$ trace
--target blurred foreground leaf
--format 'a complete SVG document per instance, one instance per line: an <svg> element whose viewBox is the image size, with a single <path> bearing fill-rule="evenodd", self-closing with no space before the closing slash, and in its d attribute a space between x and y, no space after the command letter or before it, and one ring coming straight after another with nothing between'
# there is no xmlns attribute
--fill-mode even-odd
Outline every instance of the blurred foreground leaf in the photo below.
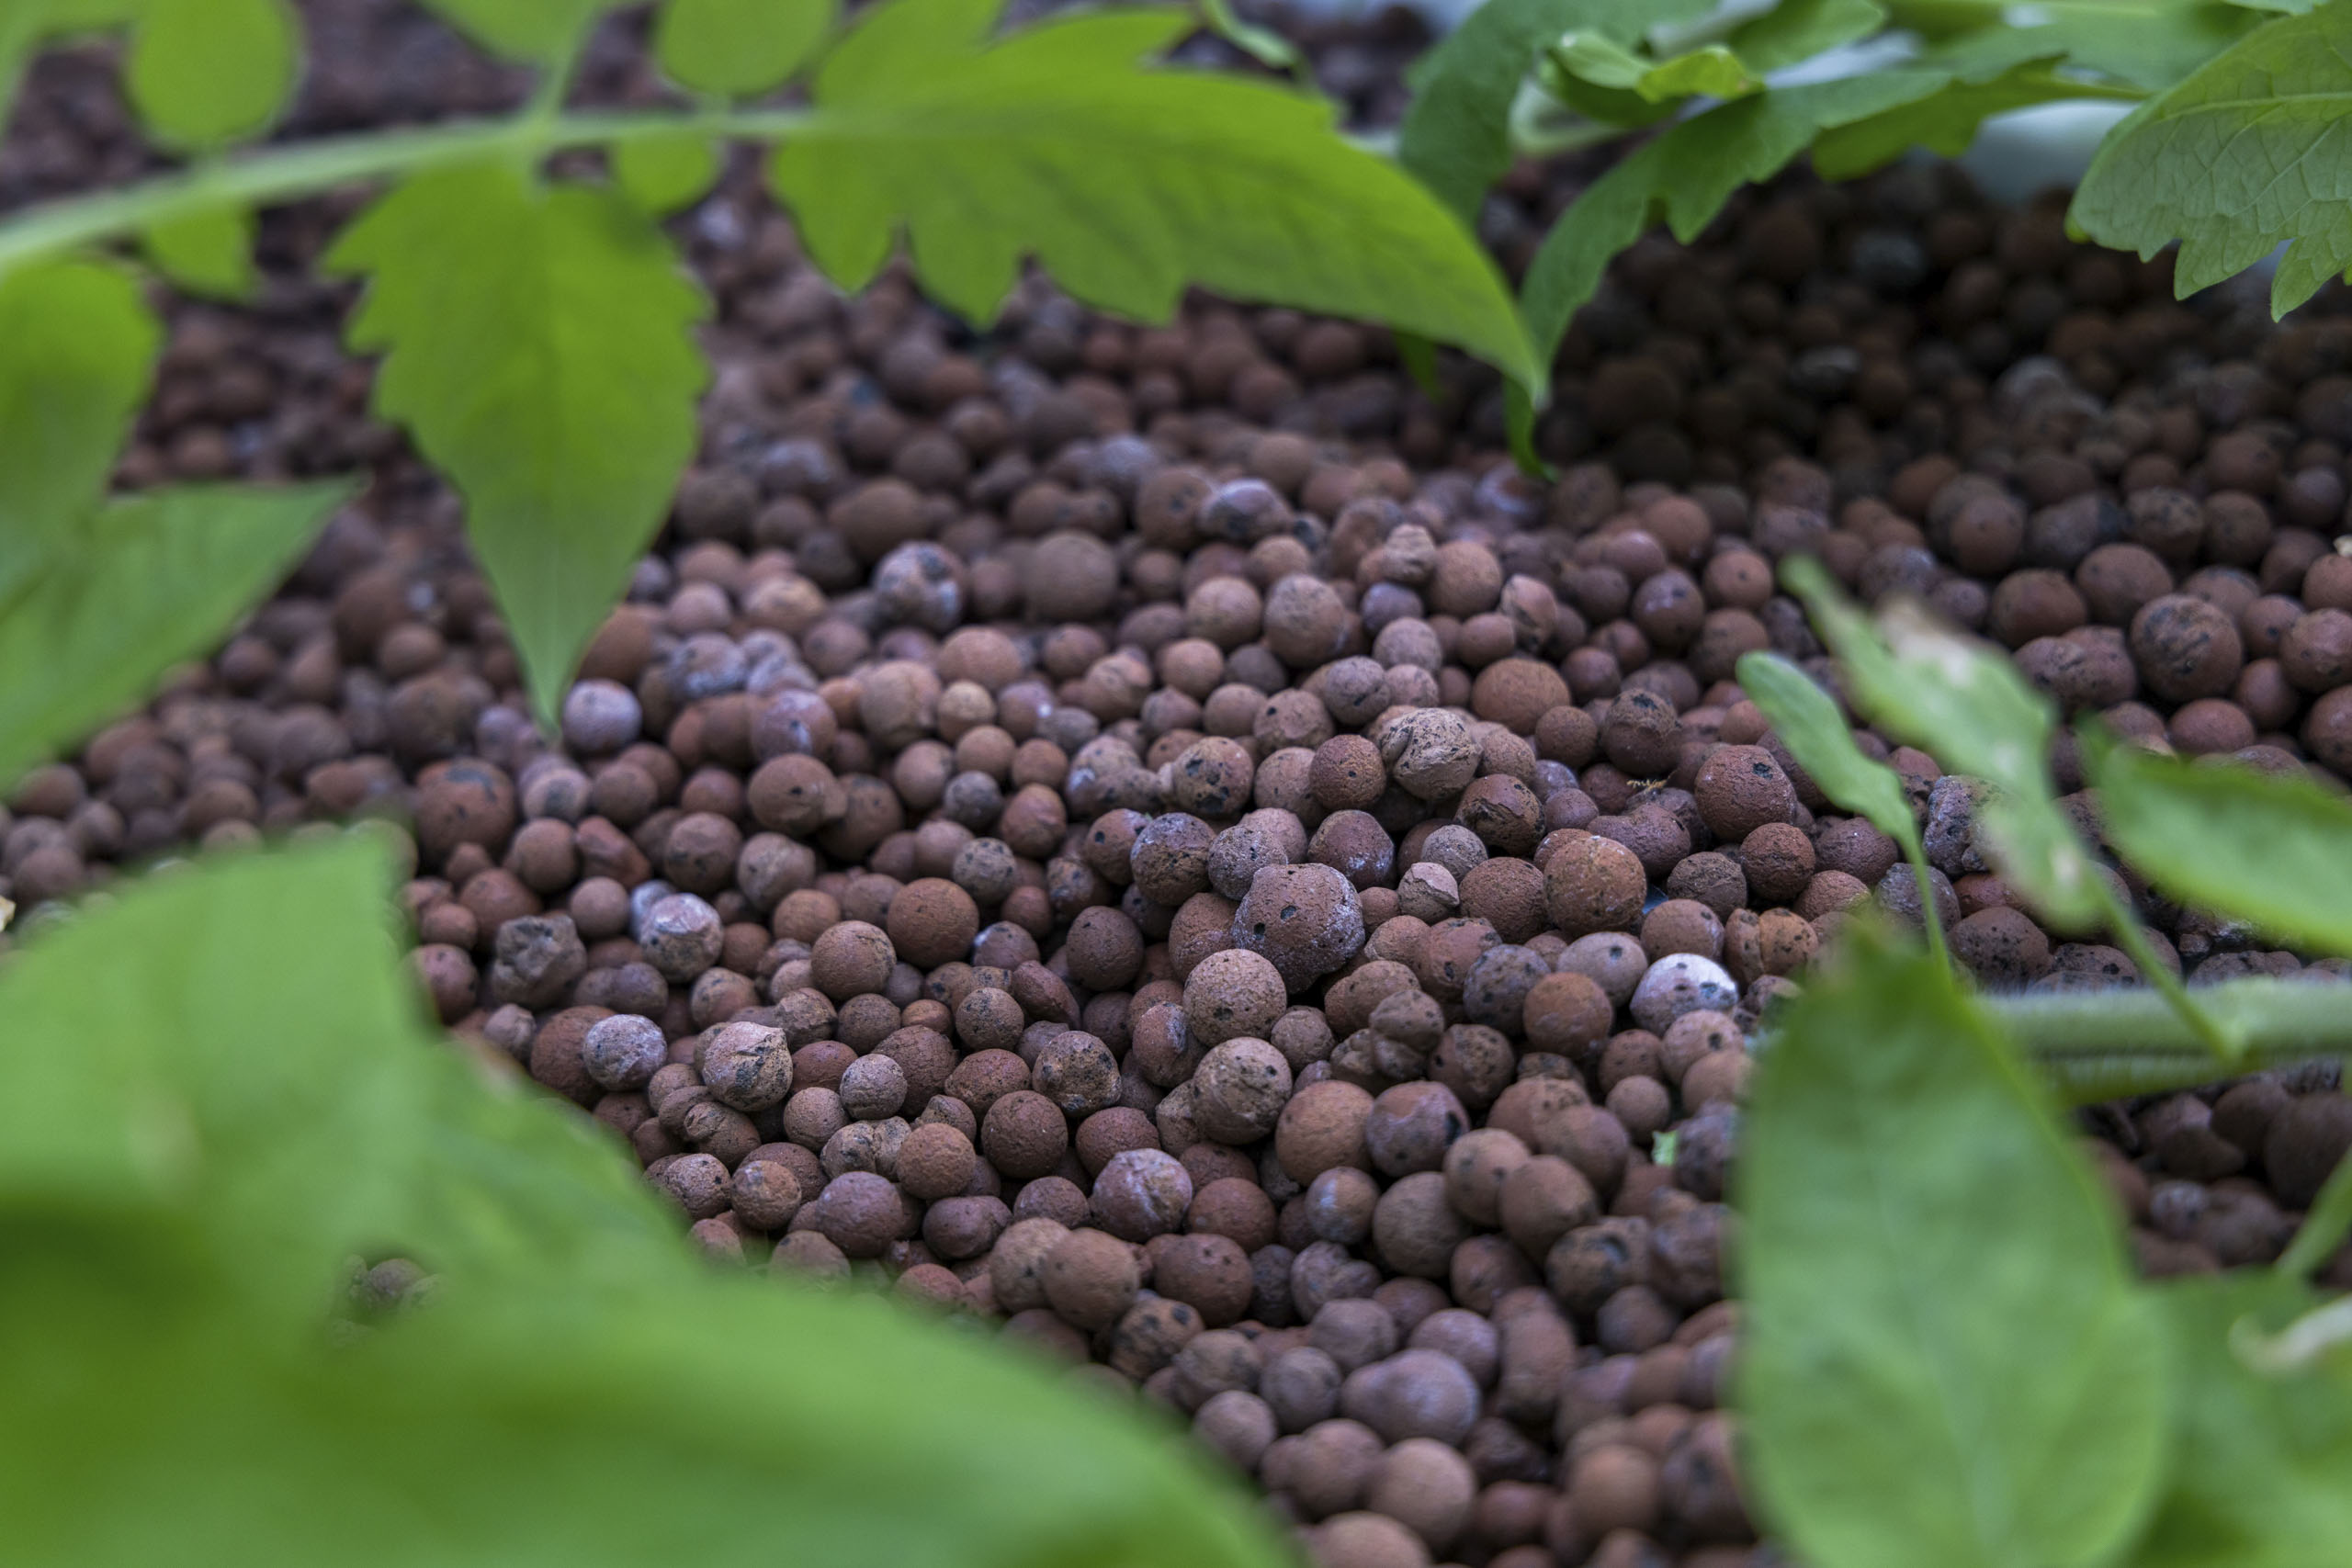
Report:
<svg viewBox="0 0 2352 1568"><path fill-rule="evenodd" d="M1767 1523L1815 1568L2067 1568L2111 1562L2153 1500L2162 1465L2170 1376L2154 1313L2132 1290L2106 1198L2007 1044L1939 964L1860 931L1849 976L1822 977L1793 1004L1759 1066L1737 1186L1745 1340L1738 1386Z"/></svg>
<svg viewBox="0 0 2352 1568"><path fill-rule="evenodd" d="M2124 1561L2132 1568L2309 1568L2343 1560L2352 1527L2352 1361L2341 1348L2314 1367L2274 1375L2255 1371L2233 1345L2253 1333L2275 1332L2319 1304L2321 1299L2303 1283L2260 1271L2168 1280L2150 1292L2165 1313L2180 1383L2175 1416L2177 1451L2166 1488L2137 1549Z"/></svg>
<svg viewBox="0 0 2352 1568"><path fill-rule="evenodd" d="M12 1561L146 1568L154 1563L534 1564L817 1563L1275 1568L1284 1550L1183 1434L1063 1383L1014 1351L873 1298L710 1268L603 1131L529 1089L485 1082L459 1054L426 1037L393 957L379 857L352 840L323 848L252 855L159 875L52 931L0 968L1 1045L17 1091L0 1108L0 1508ZM335 1289L347 1255L410 1257L438 1277L426 1302L367 1324L334 1319Z"/></svg>

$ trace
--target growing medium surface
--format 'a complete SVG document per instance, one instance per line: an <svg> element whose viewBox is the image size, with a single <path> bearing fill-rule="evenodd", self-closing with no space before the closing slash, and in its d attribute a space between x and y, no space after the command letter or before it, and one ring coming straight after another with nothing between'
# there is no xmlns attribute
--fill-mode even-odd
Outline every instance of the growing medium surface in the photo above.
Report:
<svg viewBox="0 0 2352 1568"><path fill-rule="evenodd" d="M2056 203L1991 209L1945 168L1913 164L1849 188L1792 178L1740 197L1697 244L1638 243L1570 328L1539 442L1558 477L1531 480L1506 460L1499 385L1459 362L1420 391L1381 332L1198 300L1166 330L1092 318L1039 286L978 337L891 276L855 300L825 285L745 177L674 220L718 305L698 451L664 536L589 651L554 737L533 730L515 656L458 541L457 503L366 407L371 372L335 347L343 292L304 268L347 209L322 201L265 220L265 287L250 310L175 306L160 391L118 481L366 472L371 481L283 588L213 659L20 786L0 818L0 888L23 922L155 855L371 813L408 829L415 972L441 1021L476 1050L608 1124L711 1254L733 1263L865 1278L1069 1358L1080 1375L1172 1405L1337 1567L1761 1564L1721 1395L1740 1316L1724 1293L1725 1188L1758 1019L1871 896L1901 919L1935 902L1957 960L1990 989L2105 987L2138 977L2121 951L2045 932L1990 870L1974 830L1983 787L1863 731L1901 773L1933 867L1923 893L1885 834L1832 810L1732 680L1747 651L1827 667L1776 565L1811 553L1865 603L1907 592L1997 643L2061 705L2180 752L2352 775L2352 559L2339 553L2352 435L2352 324L2336 288L2275 329L2256 289L2173 300L2168 267L2069 244ZM2272 1259L2352 1134L2332 1066L2090 1110L2081 1122L2151 1274ZM313 9L322 55L295 123L314 130L508 103L517 85L406 10L356 0ZM0 204L119 177L138 163L103 55L45 60L0 147ZM1395 118L1413 25L1391 16L1301 36L1325 86L1371 125ZM2306 966L2122 878L2159 960L2197 982ZM1479 226L1512 273L1598 164L1518 170ZM650 90L638 39L603 35L582 85L600 102Z"/></svg>

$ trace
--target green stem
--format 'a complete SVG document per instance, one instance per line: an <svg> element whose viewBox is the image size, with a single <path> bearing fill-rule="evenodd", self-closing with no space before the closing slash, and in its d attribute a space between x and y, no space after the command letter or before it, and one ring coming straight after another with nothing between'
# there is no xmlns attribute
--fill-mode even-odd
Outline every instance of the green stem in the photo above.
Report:
<svg viewBox="0 0 2352 1568"><path fill-rule="evenodd" d="M1923 840L1916 829L1903 836L1903 849L1906 861L1913 872L1927 945L1939 965L1948 968L1951 964L1949 952L1933 896L1929 864L1925 853Z"/></svg>
<svg viewBox="0 0 2352 1568"><path fill-rule="evenodd" d="M2204 1039L2165 998L2151 990L2121 987L2098 991L1988 996L1983 1000L2029 1055L2049 1058L2112 1055L2189 1055L2202 1049ZM2341 983L2252 977L2199 988L2201 1010L2224 1021L2245 1043L2246 1055L2269 1060L2352 1053L2352 987Z"/></svg>
<svg viewBox="0 0 2352 1568"><path fill-rule="evenodd" d="M2225 1026L2190 997L2182 982L2162 960L2132 911L2102 879L2096 883L2102 893L2111 928L2120 945L2163 999L2213 1056L2225 1065L2238 1064L2244 1055L2248 1043L2243 1030Z"/></svg>
<svg viewBox="0 0 2352 1568"><path fill-rule="evenodd" d="M0 271L35 256L117 239L156 224L228 206L255 207L298 199L345 186L512 153L538 155L571 147L601 146L682 132L719 139L771 141L805 129L819 117L811 111L789 109L702 109L691 111L578 112L548 117L460 120L409 130L359 133L255 150L202 167L160 175L129 186L28 207L0 223Z"/></svg>

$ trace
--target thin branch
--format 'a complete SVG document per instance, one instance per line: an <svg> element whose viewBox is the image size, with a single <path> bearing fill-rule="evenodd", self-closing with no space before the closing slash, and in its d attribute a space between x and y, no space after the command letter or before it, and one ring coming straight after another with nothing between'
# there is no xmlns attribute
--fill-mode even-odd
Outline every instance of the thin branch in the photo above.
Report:
<svg viewBox="0 0 2352 1568"><path fill-rule="evenodd" d="M361 133L257 149L198 167L154 176L126 186L30 206L0 221L0 271L36 256L120 239L154 225L225 207L259 207L293 200L345 186L499 155L540 156L564 148L603 146L676 133L767 141L805 129L819 118L813 111L787 109L701 109L690 111L584 112L537 118L460 119L409 130Z"/></svg>

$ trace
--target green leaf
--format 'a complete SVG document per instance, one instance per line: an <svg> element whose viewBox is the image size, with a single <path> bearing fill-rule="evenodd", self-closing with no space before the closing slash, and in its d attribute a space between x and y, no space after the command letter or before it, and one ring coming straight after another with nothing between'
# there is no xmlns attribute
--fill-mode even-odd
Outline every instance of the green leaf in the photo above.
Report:
<svg viewBox="0 0 2352 1568"><path fill-rule="evenodd" d="M206 651L232 619L284 576L330 512L351 493L349 484L335 482L270 490L234 486L195 486L152 491L113 502L57 539L0 601L0 783L13 779L49 752L145 695L157 678L175 663Z"/></svg>
<svg viewBox="0 0 2352 1568"><path fill-rule="evenodd" d="M1886 11L1873 0L1784 0L1768 12L1738 26L1730 35L1726 42L1750 70L1760 74L1781 70L1877 32L1886 20Z"/></svg>
<svg viewBox="0 0 2352 1568"><path fill-rule="evenodd" d="M1743 1348L1736 1378L1757 1486L1770 1529L1815 1568L2086 1568L2110 1561L2150 1506L2162 1475L2170 1374L2155 1315L2131 1285L2107 1198L2005 1042L1939 964L1861 933L1851 974L1808 986L1760 1059L1735 1195L1741 1212Z"/></svg>
<svg viewBox="0 0 2352 1568"><path fill-rule="evenodd" d="M1548 53L1563 71L1601 88L1633 92L1646 103L1659 104L1698 95L1731 97L1754 90L1762 85L1729 49L1715 43L1657 62L1636 54L1600 32L1580 31L1566 34Z"/></svg>
<svg viewBox="0 0 2352 1568"><path fill-rule="evenodd" d="M1286 37L1270 28L1245 22L1234 12L1228 0L1199 0L1203 20L1215 34L1269 69L1299 74L1308 71L1304 55Z"/></svg>
<svg viewBox="0 0 2352 1568"><path fill-rule="evenodd" d="M259 281L251 254L256 225L250 209L217 206L145 228L141 236L142 253L175 287L197 296L235 300L250 298Z"/></svg>
<svg viewBox="0 0 2352 1568"><path fill-rule="evenodd" d="M2121 122L2102 142L2076 192L2069 220L2098 243L2151 256L2177 238L2175 288L2182 299L2252 265L2288 241L2271 284L2273 314L2293 309L2352 264L2352 5L2336 0L2310 13L2271 21Z"/></svg>
<svg viewBox="0 0 2352 1568"><path fill-rule="evenodd" d="M425 1038L390 942L383 857L347 839L318 849L244 855L146 879L28 945L0 974L9 1067L23 1096L0 1111L0 1504L13 1560L107 1567L316 1562L378 1568L451 1562L664 1568L692 1554L720 1562L971 1563L986 1568L1274 1568L1291 1558L1239 1494L1180 1432L1062 1382L1042 1363L881 1300L710 1269L606 1132L536 1092L486 1082L446 1044ZM415 1258L438 1282L424 1303L356 1322L334 1308L345 1255Z"/></svg>
<svg viewBox="0 0 2352 1568"><path fill-rule="evenodd" d="M333 249L331 268L369 275L369 289L349 328L355 350L388 352L374 393L379 412L409 426L424 454L450 476L468 503L469 538L497 594L540 716L554 714L578 658L655 533L696 441L695 400L707 373L690 334L706 304L657 226L617 192L578 185L530 186L514 167L486 164L413 176L362 215Z"/></svg>
<svg viewBox="0 0 2352 1568"><path fill-rule="evenodd" d="M974 321L992 320L1030 254L1076 299L1147 321L1167 319L1188 283L1231 297L1378 321L1461 345L1531 387L1543 384L1497 267L1463 226L1402 170L1337 135L1329 104L1296 92L1224 75L1139 63L1192 28L1191 13L1168 6L1071 14L989 39L998 0L892 0L864 14L816 73L813 120L775 152L771 174L814 259L842 288L861 288L887 260L903 225L915 270L932 295Z"/></svg>
<svg viewBox="0 0 2352 1568"><path fill-rule="evenodd" d="M151 137L174 151L206 152L256 134L273 125L289 99L302 59L301 24L287 0L142 0L125 69L126 90Z"/></svg>
<svg viewBox="0 0 2352 1568"><path fill-rule="evenodd" d="M1758 652L1742 655L1736 665L1736 679L1743 692L1764 716L1789 751L1833 803L1860 816L1907 849L1918 840L1918 829L1898 773L1891 767L1866 755L1859 749L1837 703L1797 666L1779 655Z"/></svg>
<svg viewBox="0 0 2352 1568"><path fill-rule="evenodd" d="M620 189L638 206L659 217L692 206L712 188L720 172L719 150L706 138L688 133L632 138L616 144L611 153L614 176Z"/></svg>
<svg viewBox="0 0 2352 1568"><path fill-rule="evenodd" d="M2169 896L2201 908L2245 919L2299 946L2352 955L2352 804L2300 775L2270 775L2240 765L2181 761L2120 743L2101 727L2086 724L2079 732L2087 776L2098 791L2103 832L2117 852Z"/></svg>
<svg viewBox="0 0 2352 1568"><path fill-rule="evenodd" d="M1627 43L1639 34L1633 8L1600 0L1487 0L1420 61L1408 78L1416 91L1400 127L1398 155L1403 164L1465 220L1475 221L1487 190L1511 165L1510 118L1512 103L1541 50L1572 29L1589 28Z"/></svg>
<svg viewBox="0 0 2352 1568"><path fill-rule="evenodd" d="M2031 6L2032 25L1998 23L1945 43L1931 56L1937 62L1981 77L2037 59L2063 58L2068 65L2102 73L2142 89L2161 90L2183 79L2259 23L2258 19L2238 6L2205 0L2055 0Z"/></svg>
<svg viewBox="0 0 2352 1568"><path fill-rule="evenodd" d="M2045 62L2018 65L1984 81L1956 80L1927 97L1823 133L1814 147L1815 170L1826 180L1851 179L1883 166L1917 146L1947 157L1956 157L1969 150L1984 118L2015 109L2059 100L2115 96L2115 92L2054 75Z"/></svg>
<svg viewBox="0 0 2352 1568"><path fill-rule="evenodd" d="M1522 287L1523 309L1539 358L1548 366L1576 310L1592 297L1610 260L1661 220L1686 244L1705 230L1737 187L1774 175L1826 130L1868 118L1937 91L1950 78L1939 71L1888 70L1862 76L1758 93L1723 105L1675 125L1616 164L1585 190L1555 225L1528 269Z"/></svg>
<svg viewBox="0 0 2352 1568"><path fill-rule="evenodd" d="M422 0L426 6L490 51L514 60L546 65L560 62L573 54L601 14L617 6L623 0Z"/></svg>
<svg viewBox="0 0 2352 1568"><path fill-rule="evenodd" d="M15 91L25 60L49 39L113 28L130 20L142 0L9 0L0 6L0 130L9 122Z"/></svg>
<svg viewBox="0 0 2352 1568"><path fill-rule="evenodd" d="M162 331L130 269L103 261L67 258L27 264L0 276L0 596L37 561L45 548L80 520L100 495L134 418L148 394Z"/></svg>
<svg viewBox="0 0 2352 1568"><path fill-rule="evenodd" d="M781 85L804 65L838 21L837 0L667 0L660 14L654 39L655 54L666 73L695 92L728 97L753 97Z"/></svg>
<svg viewBox="0 0 2352 1568"><path fill-rule="evenodd" d="M2305 1568L2339 1560L2352 1533L2352 1492L2344 1480L2352 1471L2352 1371L2342 1355L2308 1371L2279 1376L2258 1375L2232 1348L2249 1327L2279 1327L2319 1303L2308 1287L2269 1272L2242 1272L2167 1280L2151 1292L2165 1314L2181 1384L2175 1416L2177 1453L2163 1496L2136 1550L2125 1560L2130 1568Z"/></svg>
<svg viewBox="0 0 2352 1568"><path fill-rule="evenodd" d="M2087 852L2059 808L2045 770L2057 715L2047 699L2025 682L2012 662L1991 647L1952 632L1913 604L1900 602L1882 613L1875 626L1839 594L1818 562L1801 557L1783 567L1783 581L1806 605L1819 633L1846 672L1855 707L1889 737L1928 751L1949 769L1984 779L1996 793L1980 807L1979 819L2002 875L2049 921L2070 931L2089 927L2112 913Z"/></svg>

